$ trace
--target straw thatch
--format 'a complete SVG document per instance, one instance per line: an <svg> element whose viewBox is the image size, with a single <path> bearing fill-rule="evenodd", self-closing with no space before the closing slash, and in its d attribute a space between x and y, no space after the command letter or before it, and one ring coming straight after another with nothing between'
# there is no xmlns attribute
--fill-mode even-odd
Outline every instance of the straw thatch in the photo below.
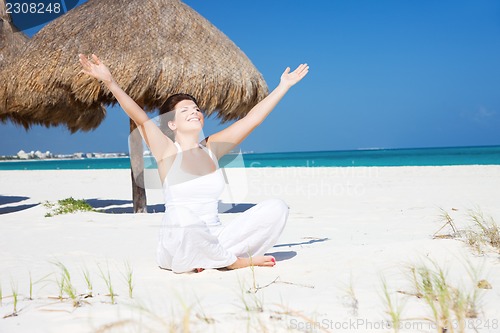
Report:
<svg viewBox="0 0 500 333"><path fill-rule="evenodd" d="M72 131L93 129L99 125L106 113L101 104L112 104L116 101L103 85L92 78L80 73L78 53L95 53L108 65L118 83L134 100L138 101L148 110L158 109L172 93L185 92L197 97L201 107L209 113L216 111L222 120L236 119L246 114L248 110L267 94L267 87L262 77L242 51L219 30L189 7L178 0L90 0L47 25L29 41L22 55L6 69L0 73L0 79L8 82L4 97L0 91L0 117L5 116L26 126L33 123L49 126L64 124ZM2 110L1 102L6 102Z"/></svg>
<svg viewBox="0 0 500 333"><path fill-rule="evenodd" d="M15 26L13 26L10 14L7 13L5 0L0 0L0 71L20 53L28 40L28 37L23 33L17 30ZM2 78L2 83L0 86L0 96L5 96L7 85L6 87L7 82ZM0 121L4 121L8 118L0 114ZM2 110L4 103L0 97L0 110ZM15 121L21 124L24 120L20 119Z"/></svg>
<svg viewBox="0 0 500 333"><path fill-rule="evenodd" d="M18 55L28 40L28 37L24 33L20 32L13 26L12 21L10 16L6 10L6 4L5 0L0 0L0 68L6 65L7 62L14 58L17 53Z"/></svg>

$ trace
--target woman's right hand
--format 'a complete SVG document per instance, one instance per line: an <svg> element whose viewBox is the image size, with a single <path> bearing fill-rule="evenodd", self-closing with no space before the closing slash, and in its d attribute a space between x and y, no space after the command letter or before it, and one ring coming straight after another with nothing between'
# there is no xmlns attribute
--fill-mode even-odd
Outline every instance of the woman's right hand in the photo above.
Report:
<svg viewBox="0 0 500 333"><path fill-rule="evenodd" d="M92 59L87 58L84 54L79 54L79 59L81 64L83 68L81 72L93 77L105 83L109 83L113 82L113 78L107 66L100 61L98 57L94 54L92 54Z"/></svg>

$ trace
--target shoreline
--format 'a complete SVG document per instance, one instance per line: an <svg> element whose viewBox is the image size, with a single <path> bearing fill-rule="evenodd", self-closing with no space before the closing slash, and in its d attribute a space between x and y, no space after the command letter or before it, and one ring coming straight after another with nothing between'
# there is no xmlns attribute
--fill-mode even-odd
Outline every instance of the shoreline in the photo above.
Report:
<svg viewBox="0 0 500 333"><path fill-rule="evenodd" d="M280 152L260 152L250 151L240 152L243 154L281 154L300 153L298 154L307 153L318 153L341 152L348 152L371 151L385 150L390 151L413 150L437 150L460 149L487 149L500 148L500 143L495 145L488 145L466 146L442 146L420 147L411 147L395 148L375 147L357 148L347 149L325 150L316 150L298 151L288 152L284 151ZM121 153L101 153L104 154L123 154ZM234 154L238 154L238 152L233 152ZM58 155L64 155L63 153ZM75 154L76 152L72 153Z"/></svg>
<svg viewBox="0 0 500 333"><path fill-rule="evenodd" d="M220 165L228 169L242 167L248 168L279 167L371 167L394 166L441 166L464 165L500 165L500 146L488 146L465 148L461 147L433 148L399 149L341 151L270 153L244 153L228 155L220 159ZM115 156L115 157L47 159L11 160L0 163L0 169L7 170L15 170L16 168L33 169L125 169L130 168L130 158L126 156ZM155 165L153 157L144 157L145 163L151 166Z"/></svg>
<svg viewBox="0 0 500 333"><path fill-rule="evenodd" d="M0 162L36 162L51 161L55 161L76 160L83 160L104 159L110 159L125 158L129 158L129 156L114 156L110 157L98 157L72 158L54 158L34 159L13 159L9 160L5 159L0 159Z"/></svg>

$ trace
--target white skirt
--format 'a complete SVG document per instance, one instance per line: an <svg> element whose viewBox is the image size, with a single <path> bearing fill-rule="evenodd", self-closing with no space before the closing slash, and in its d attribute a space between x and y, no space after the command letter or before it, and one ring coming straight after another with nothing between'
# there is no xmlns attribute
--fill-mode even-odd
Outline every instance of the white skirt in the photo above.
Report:
<svg viewBox="0 0 500 333"><path fill-rule="evenodd" d="M189 272L199 267L205 269L226 267L232 264L240 257L261 256L274 246L283 230L287 220L289 208L284 201L277 199L269 199L258 204L249 209L225 225L209 226L198 216L185 206L179 206L169 207L164 216L162 226L160 231L157 252L157 262L161 268L169 269L176 273Z"/></svg>

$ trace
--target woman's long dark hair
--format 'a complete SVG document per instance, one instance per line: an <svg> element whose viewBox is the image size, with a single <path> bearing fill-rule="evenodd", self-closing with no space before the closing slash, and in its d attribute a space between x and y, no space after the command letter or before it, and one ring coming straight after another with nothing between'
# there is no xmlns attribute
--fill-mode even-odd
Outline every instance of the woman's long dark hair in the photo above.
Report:
<svg viewBox="0 0 500 333"><path fill-rule="evenodd" d="M180 102L184 100L189 100L193 101L197 106L198 104L195 98L191 95L183 93L178 93L180 94L175 94L170 96L159 109L159 114L162 115L170 111L173 111L176 105Z"/></svg>

